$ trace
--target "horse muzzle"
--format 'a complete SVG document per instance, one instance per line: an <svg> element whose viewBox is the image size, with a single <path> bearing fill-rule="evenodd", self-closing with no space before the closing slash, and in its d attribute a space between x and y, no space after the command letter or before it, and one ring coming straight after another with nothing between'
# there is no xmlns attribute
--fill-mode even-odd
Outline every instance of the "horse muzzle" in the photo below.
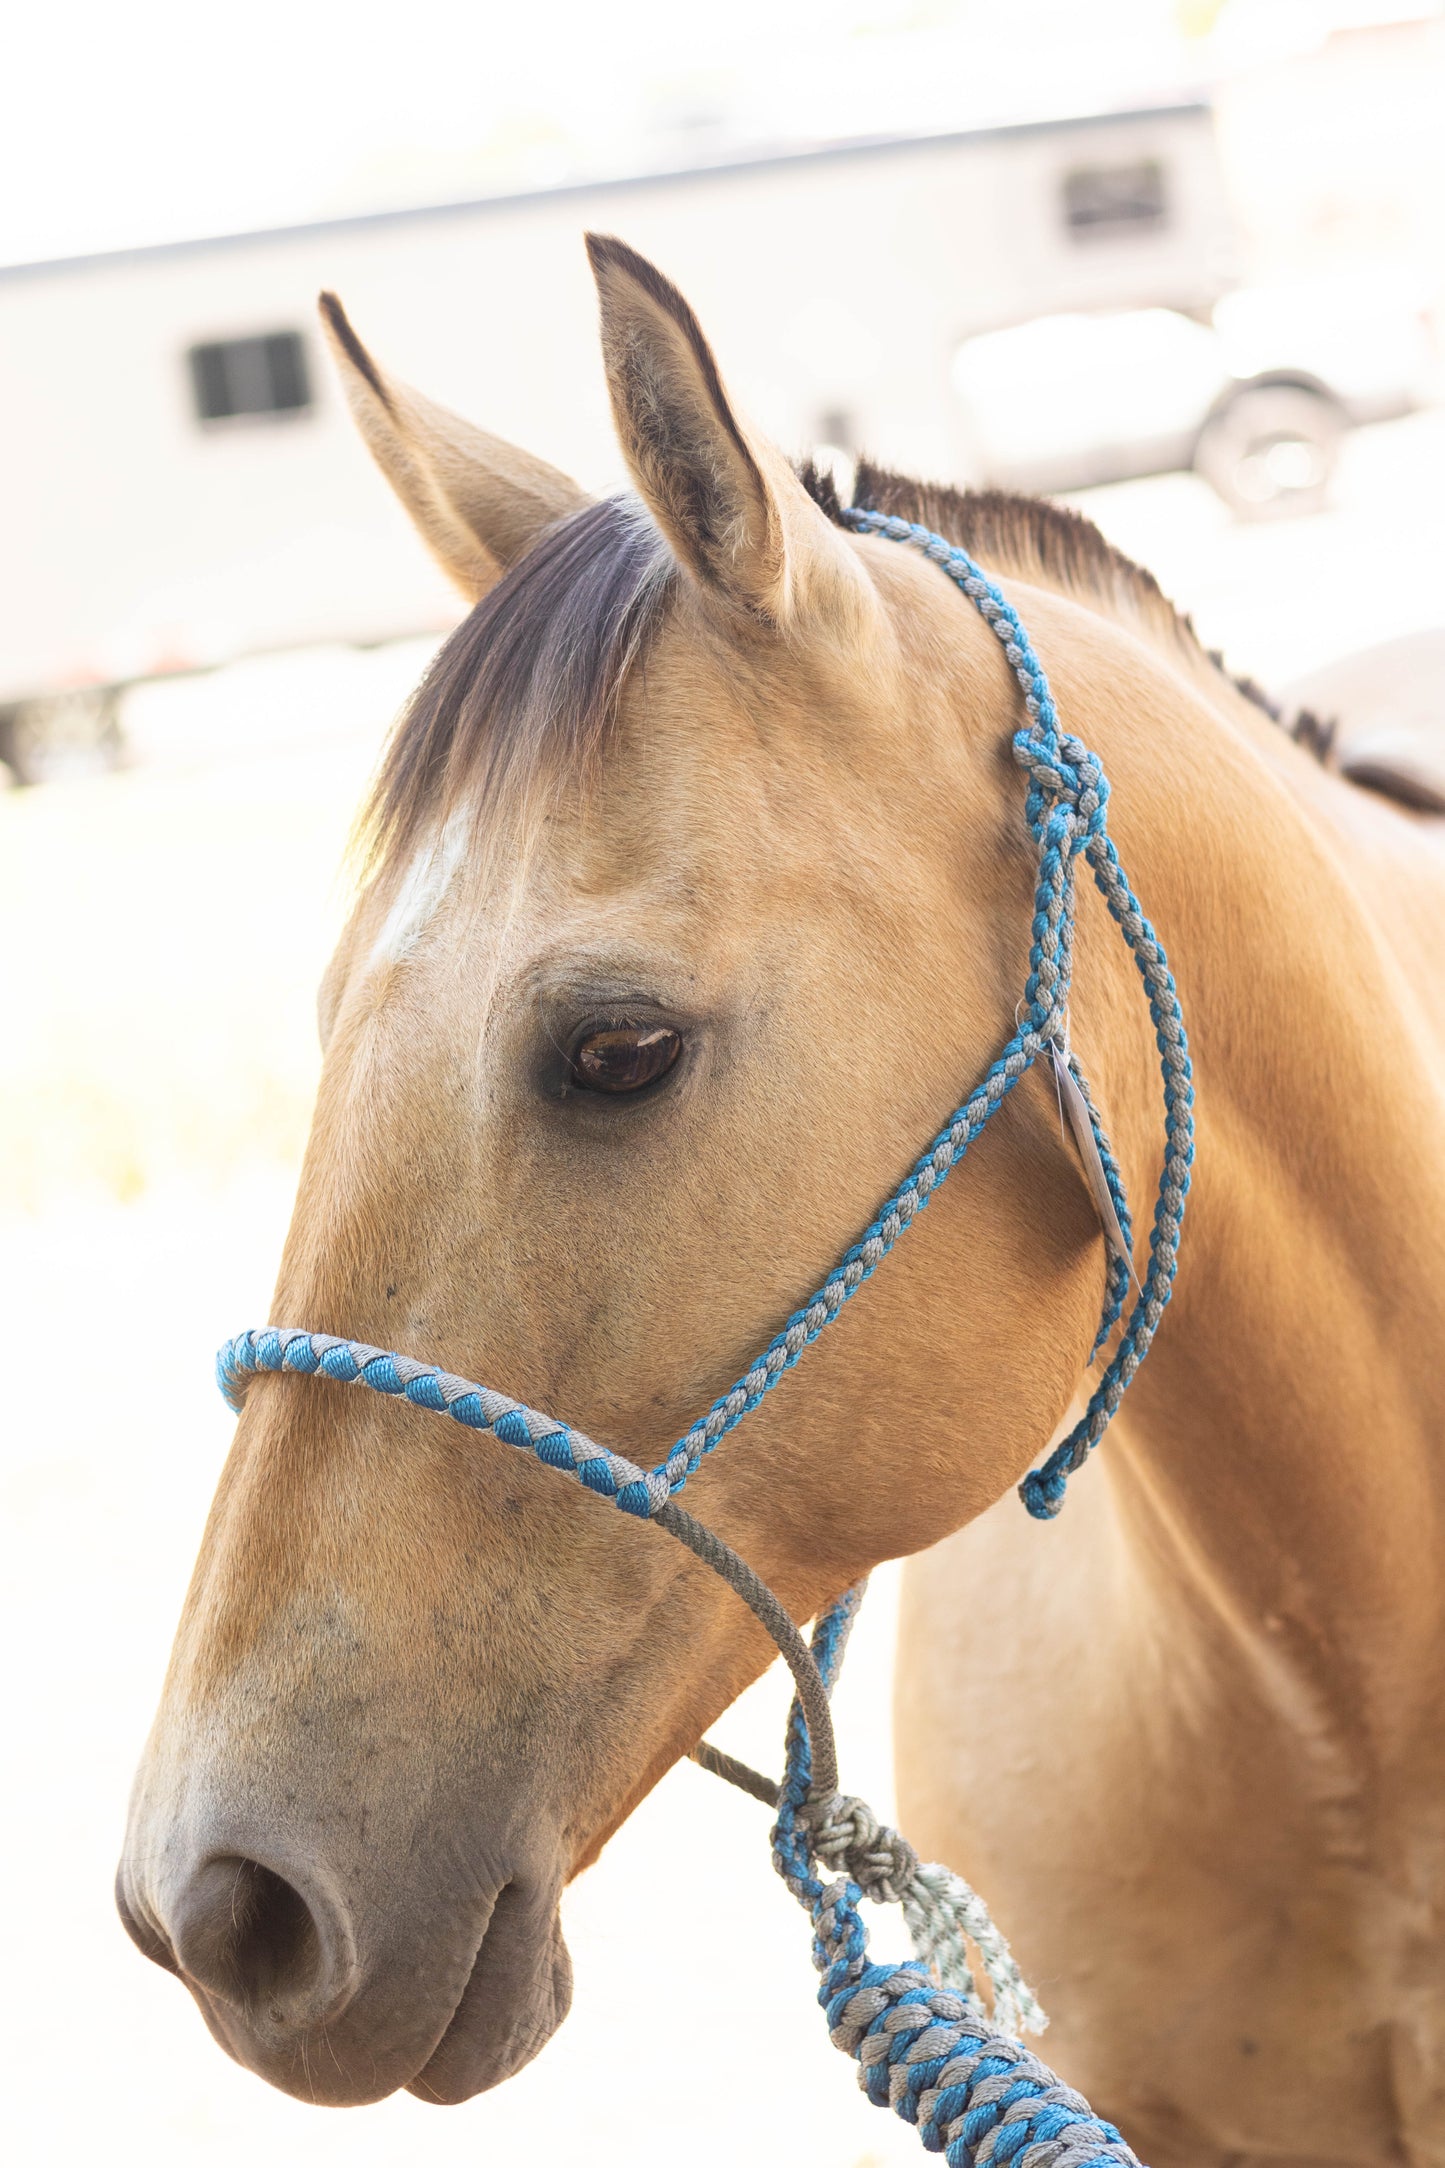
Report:
<svg viewBox="0 0 1445 2168"><path fill-rule="evenodd" d="M243 2066L295 2097L325 2105L360 2105L404 2088L437 2104L458 2103L510 2076L535 2055L567 2015L572 1974L556 1911L561 1876L543 1863L519 1863L511 1870L446 1872L447 1852L433 1850L419 1879L413 1856L388 1872L373 1859L363 1875L353 1849L297 1843L296 1832L258 1842L236 1817L213 1817L192 1833L181 1822L157 1834L138 1813L117 1875L116 1898L124 1926L144 1954L185 1981L215 2038ZM381 1903L356 1895L361 1888L386 1893Z"/></svg>

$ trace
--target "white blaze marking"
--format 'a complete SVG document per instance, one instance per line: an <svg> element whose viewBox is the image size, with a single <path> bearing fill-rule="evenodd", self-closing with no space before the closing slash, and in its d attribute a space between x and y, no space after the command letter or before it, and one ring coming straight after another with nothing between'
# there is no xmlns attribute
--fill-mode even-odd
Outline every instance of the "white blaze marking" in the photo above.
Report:
<svg viewBox="0 0 1445 2168"><path fill-rule="evenodd" d="M471 827L471 816L458 809L450 815L439 836L421 848L404 874L370 957L373 964L401 961L411 951L446 896L465 855Z"/></svg>

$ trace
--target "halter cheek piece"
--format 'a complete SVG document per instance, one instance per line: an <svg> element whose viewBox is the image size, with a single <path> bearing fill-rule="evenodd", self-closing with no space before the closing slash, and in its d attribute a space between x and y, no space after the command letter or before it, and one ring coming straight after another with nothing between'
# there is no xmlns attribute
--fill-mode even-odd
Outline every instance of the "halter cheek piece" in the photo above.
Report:
<svg viewBox="0 0 1445 2168"><path fill-rule="evenodd" d="M796 1681L781 1785L702 1742L694 1758L774 1807L773 1863L814 1921L814 1957L833 2042L857 2057L864 2091L919 2127L925 2144L958 2168L1126 2168L1136 2157L1016 2036L1047 2023L979 1897L947 1868L924 1863L860 1801L840 1795L828 1697L864 1588L850 1591L818 1619L809 1646L775 1596L728 1546L675 1503L675 1495L715 1445L761 1402L875 1270L1025 1074L1044 1055L1072 1081L1075 1125L1112 1239L1096 1356L1121 1320L1132 1277L1129 1214L1118 1166L1067 1039L1078 860L1082 855L1140 971L1154 1025L1163 1081L1166 1145L1145 1272L1120 1337L1076 1426L1019 1488L1029 1513L1047 1520L1061 1509L1068 1480L1100 1438L1150 1347L1171 1292L1193 1156L1192 1083L1185 1031L1166 956L1127 882L1105 822L1109 787L1097 757L1060 726L1045 676L1015 610L966 553L925 528L858 508L844 516L854 531L915 546L963 590L999 638L1022 689L1029 723L1013 739L1014 756L1029 778L1024 815L1039 855L1028 974L1014 1036L851 1250L752 1365L653 1469L645 1470L547 1415L404 1355L328 1335L273 1328L239 1334L218 1355L218 1383L236 1410L254 1373L315 1374L401 1398L527 1451L680 1540L742 1596L778 1646ZM908 1963L871 1965L858 1903L863 1895L901 1903L918 1955ZM971 1972L965 1941L975 1946L993 1993L986 2008ZM839 1876L825 1884L814 1875L815 1863Z"/></svg>

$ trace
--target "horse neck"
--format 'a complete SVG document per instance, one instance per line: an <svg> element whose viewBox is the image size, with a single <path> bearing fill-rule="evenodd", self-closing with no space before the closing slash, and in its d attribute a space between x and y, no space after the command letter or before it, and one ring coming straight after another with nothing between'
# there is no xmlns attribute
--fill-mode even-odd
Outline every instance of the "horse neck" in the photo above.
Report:
<svg viewBox="0 0 1445 2168"><path fill-rule="evenodd" d="M1125 864L1170 953L1193 1046L1199 1147L1175 1300L1104 1457L1123 1526L1156 1586L1257 1638L1293 1622L1333 1677L1353 1676L1382 1726L1410 1722L1439 1672L1445 1480L1445 1190L1438 1023L1442 971L1419 935L1445 902L1445 859L1419 829L1318 769L1262 720L1156 687L1095 735L1115 784L1112 827ZM1100 911L1082 913L1074 1040L1097 1071L1137 1197L1147 1196L1158 1171L1159 1118L1141 1085L1153 1052L1137 1021L1142 1004ZM1102 974L1093 958L1106 943L1112 960Z"/></svg>

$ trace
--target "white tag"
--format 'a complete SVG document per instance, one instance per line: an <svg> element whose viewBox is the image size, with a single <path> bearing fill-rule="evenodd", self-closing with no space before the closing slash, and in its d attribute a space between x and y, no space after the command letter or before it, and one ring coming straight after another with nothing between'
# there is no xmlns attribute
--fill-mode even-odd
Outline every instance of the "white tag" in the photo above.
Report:
<svg viewBox="0 0 1445 2168"><path fill-rule="evenodd" d="M1071 1070L1065 1050L1055 1038L1049 1044L1056 1085L1080 1157L1090 1192L1107 1241L1113 1252L1126 1263L1135 1288L1143 1294L1109 1188L1086 1101Z"/></svg>

